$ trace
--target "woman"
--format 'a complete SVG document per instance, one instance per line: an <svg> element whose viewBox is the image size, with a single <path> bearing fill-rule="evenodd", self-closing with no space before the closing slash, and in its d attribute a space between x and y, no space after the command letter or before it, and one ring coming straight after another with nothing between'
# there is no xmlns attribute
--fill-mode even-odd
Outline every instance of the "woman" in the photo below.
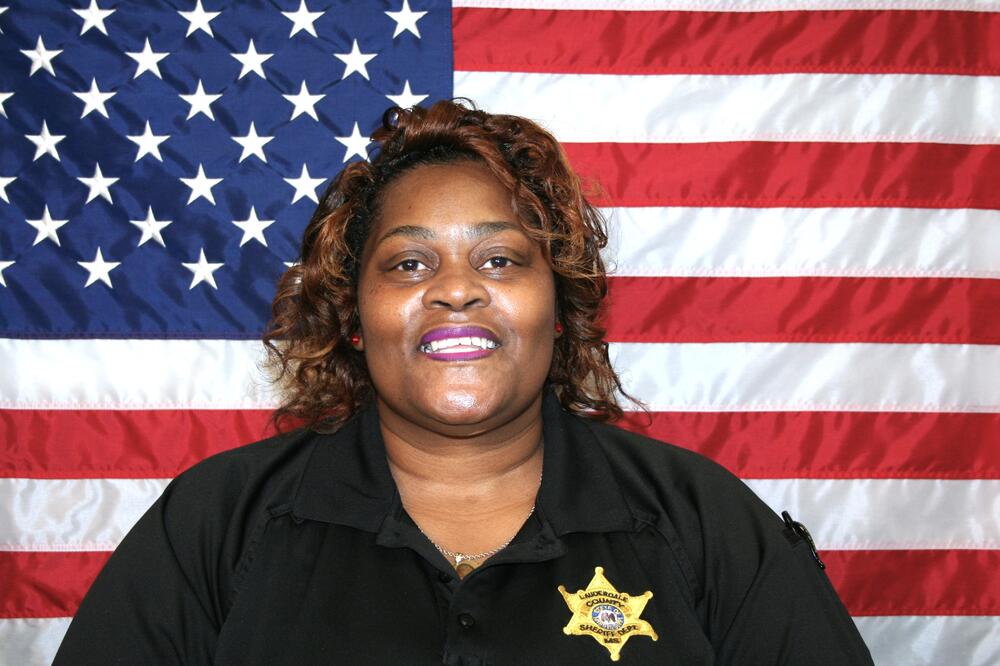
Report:
<svg viewBox="0 0 1000 666"><path fill-rule="evenodd" d="M374 161L350 164L334 182L305 232L301 262L281 280L267 343L282 374L286 398L278 421L293 417L308 427L208 459L177 478L119 547L81 605L55 663L244 664L370 663L523 664L589 663L750 664L870 664L869 654L796 523L778 520L744 485L719 467L692 453L600 423L622 415L614 396L622 391L596 321L606 287L601 257L606 234L555 140L532 122L440 102L428 109L392 110L374 137L382 146Z"/></svg>

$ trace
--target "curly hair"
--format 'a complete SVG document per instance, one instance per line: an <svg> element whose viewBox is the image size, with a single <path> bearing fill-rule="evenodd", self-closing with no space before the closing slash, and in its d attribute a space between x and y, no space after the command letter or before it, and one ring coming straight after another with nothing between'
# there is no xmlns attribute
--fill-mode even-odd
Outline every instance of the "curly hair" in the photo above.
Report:
<svg viewBox="0 0 1000 666"><path fill-rule="evenodd" d="M546 383L566 409L596 420L615 420L623 415L615 394L626 395L610 362L599 319L607 290L606 271L599 251L607 245L605 223L599 212L587 202L581 180L571 169L559 143L535 122L517 116L492 114L451 101L439 101L428 108L388 109L371 139L379 144L375 158L349 164L329 185L304 232L300 262L288 270L280 280L272 306L272 319L264 335L269 361L285 399L272 417L278 427L291 420L319 430L337 428L374 395L364 356L353 348L349 339L360 330L356 293L362 252L388 185L402 174L421 165L474 161L485 165L512 196L526 234L539 244L554 274L558 317L564 333L555 340L552 362Z"/></svg>

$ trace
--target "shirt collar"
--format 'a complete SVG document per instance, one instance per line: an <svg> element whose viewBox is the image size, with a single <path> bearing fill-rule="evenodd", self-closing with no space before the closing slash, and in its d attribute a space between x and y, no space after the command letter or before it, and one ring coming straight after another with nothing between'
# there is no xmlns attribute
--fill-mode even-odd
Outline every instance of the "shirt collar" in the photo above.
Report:
<svg viewBox="0 0 1000 666"><path fill-rule="evenodd" d="M370 403L334 434L319 435L309 462L301 477L293 506L293 514L299 518L340 524L371 532L378 532L386 517L400 506L398 493L387 462L376 406ZM543 401L543 477L536 510L557 536L572 532L607 532L633 529L634 521L599 441L585 419L565 412L552 392L547 392Z"/></svg>

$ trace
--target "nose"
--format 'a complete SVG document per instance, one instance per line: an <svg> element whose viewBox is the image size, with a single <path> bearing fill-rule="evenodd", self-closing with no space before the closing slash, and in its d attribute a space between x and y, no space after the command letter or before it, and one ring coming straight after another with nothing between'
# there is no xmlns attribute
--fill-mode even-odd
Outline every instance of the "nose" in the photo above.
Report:
<svg viewBox="0 0 1000 666"><path fill-rule="evenodd" d="M473 267L465 262L457 262L466 264L446 266L442 263L429 281L425 283L427 287L423 296L423 305L429 309L444 308L457 311L475 307L484 307L490 304L490 294L484 282L483 276Z"/></svg>

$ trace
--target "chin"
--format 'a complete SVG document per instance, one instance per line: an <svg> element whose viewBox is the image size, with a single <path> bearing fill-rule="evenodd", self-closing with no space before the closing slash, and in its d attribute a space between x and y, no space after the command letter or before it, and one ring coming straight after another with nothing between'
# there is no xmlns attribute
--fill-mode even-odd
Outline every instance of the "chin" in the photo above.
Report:
<svg viewBox="0 0 1000 666"><path fill-rule="evenodd" d="M436 420L449 425L469 425L479 423L486 420L496 412L498 407L477 392L470 391L452 390L441 393L430 407L428 415Z"/></svg>

